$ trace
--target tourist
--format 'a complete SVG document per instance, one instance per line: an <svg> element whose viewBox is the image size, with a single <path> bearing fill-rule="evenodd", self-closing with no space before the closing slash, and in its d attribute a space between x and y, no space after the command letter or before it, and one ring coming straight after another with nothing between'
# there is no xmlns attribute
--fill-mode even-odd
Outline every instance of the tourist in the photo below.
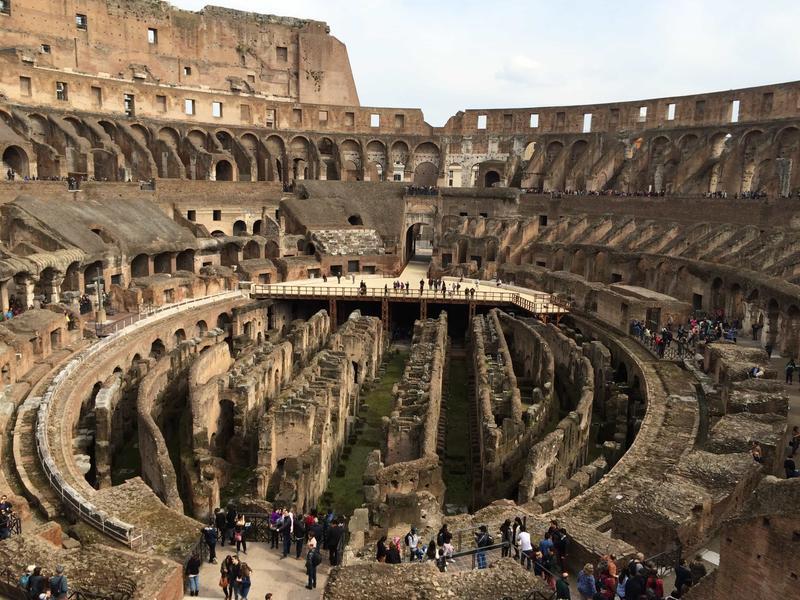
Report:
<svg viewBox="0 0 800 600"><path fill-rule="evenodd" d="M691 586L692 582L692 576L691 572L687 566L685 558L680 558L675 569L675 587L680 595L685 585ZM672 595L675 595L674 591Z"/></svg>
<svg viewBox="0 0 800 600"><path fill-rule="evenodd" d="M37 598L45 591L48 582L42 574L42 568L39 566L35 566L33 571L28 580L27 587L29 598Z"/></svg>
<svg viewBox="0 0 800 600"><path fill-rule="evenodd" d="M247 564L248 563L242 563L240 567L240 573L237 579L239 596L242 600L247 600L248 595L251 587L251 570Z"/></svg>
<svg viewBox="0 0 800 600"><path fill-rule="evenodd" d="M444 548L440 547L438 551L438 555L436 561L436 565L440 572L444 573L447 569L447 561L448 563L447 557L445 553Z"/></svg>
<svg viewBox="0 0 800 600"><path fill-rule="evenodd" d="M556 583L556 600L570 600L571 598L570 590L568 582L568 572L563 572L560 577Z"/></svg>
<svg viewBox="0 0 800 600"><path fill-rule="evenodd" d="M218 529L212 524L203 528L201 531L204 541L208 547L209 551L209 563L216 564L216 552L215 550L218 537Z"/></svg>
<svg viewBox="0 0 800 600"><path fill-rule="evenodd" d="M625 600L626 596L626 586L628 579L628 575L627 571L623 569L621 572L617 581L616 589L616 593L617 597L621 600Z"/></svg>
<svg viewBox="0 0 800 600"><path fill-rule="evenodd" d="M799 477L800 475L796 467L796 464L793 458L788 455L784 461L784 465L785 473L787 479Z"/></svg>
<svg viewBox="0 0 800 600"><path fill-rule="evenodd" d="M282 513L276 508L274 508L270 515L269 525L270 537L270 549L278 549L279 533L279 522L282 517Z"/></svg>
<svg viewBox="0 0 800 600"><path fill-rule="evenodd" d="M697 585L700 580L707 574L707 570L701 555L697 554L692 562L689 563L689 568L692 578L692 585Z"/></svg>
<svg viewBox="0 0 800 600"><path fill-rule="evenodd" d="M227 539L232 546L234 543L234 529L235 529L237 513L233 505L228 505L226 515L225 536L222 536Z"/></svg>
<svg viewBox="0 0 800 600"><path fill-rule="evenodd" d="M794 371L797 369L794 358L791 358L785 366L785 384L792 384L793 376Z"/></svg>
<svg viewBox="0 0 800 600"><path fill-rule="evenodd" d="M232 592L231 581L235 581L235 577L233 577L233 560L231 555L227 555L220 566L220 575L219 586L223 591L226 600L230 600Z"/></svg>
<svg viewBox="0 0 800 600"><path fill-rule="evenodd" d="M319 519L315 516L313 517L311 525L307 529L309 536L313 535L318 544L323 538L323 526L319 523Z"/></svg>
<svg viewBox="0 0 800 600"><path fill-rule="evenodd" d="M388 536L384 535L378 540L376 547L376 558L377 562L386 562L388 549L386 545L387 537Z"/></svg>
<svg viewBox="0 0 800 600"><path fill-rule="evenodd" d="M563 569L566 565L566 562L570 539L568 534L565 528L561 527L557 529L558 534L557 538L554 534L553 539L559 563Z"/></svg>
<svg viewBox="0 0 800 600"><path fill-rule="evenodd" d="M435 541L436 540L432 538L429 542L425 549L425 556L426 560L431 560L435 561L437 557L437 546Z"/></svg>
<svg viewBox="0 0 800 600"><path fill-rule="evenodd" d="M400 537L394 536L389 546L387 553L386 563L391 564L400 564L402 559L401 556L400 541Z"/></svg>
<svg viewBox="0 0 800 600"><path fill-rule="evenodd" d="M49 590L54 598L57 600L64 600L67 598L68 590L68 582L66 577L64 574L64 566L60 564L56 566L56 572L54 576L49 579Z"/></svg>
<svg viewBox="0 0 800 600"><path fill-rule="evenodd" d="M339 564L340 550L344 537L344 527L340 520L334 520L327 532L325 540L325 545L329 552L329 562L331 566L336 566Z"/></svg>
<svg viewBox="0 0 800 600"><path fill-rule="evenodd" d="M319 549L317 547L316 542L313 545L309 544L309 548L306 559L306 570L308 577L308 582L306 586L307 589L316 589L316 570L322 559Z"/></svg>
<svg viewBox="0 0 800 600"><path fill-rule="evenodd" d="M581 571L579 572L577 582L577 589L581 596L582 600L592 600L596 591L596 583L594 575L594 567L590 564L587 563Z"/></svg>
<svg viewBox="0 0 800 600"><path fill-rule="evenodd" d="M226 518L225 513L219 508L215 509L215 510L215 525L218 531L220 546L224 547L225 543L226 531L227 528L226 523Z"/></svg>
<svg viewBox="0 0 800 600"><path fill-rule="evenodd" d="M607 600L614 600L616 596L617 581L615 577L611 575L607 570L606 572L600 574L598 579L599 593L601 596Z"/></svg>
<svg viewBox="0 0 800 600"><path fill-rule="evenodd" d="M539 549L545 559L548 559L554 547L551 537L550 531L547 531L544 538L539 544Z"/></svg>
<svg viewBox="0 0 800 600"><path fill-rule="evenodd" d="M283 545L283 551L281 559L288 557L293 539L293 515L291 511L284 508L280 531L282 537Z"/></svg>
<svg viewBox="0 0 800 600"><path fill-rule="evenodd" d="M760 464L763 464L764 460L761 447L759 443L755 440L751 442L751 454L754 461Z"/></svg>
<svg viewBox="0 0 800 600"><path fill-rule="evenodd" d="M190 596L199 596L199 571L201 564L201 560L196 552L192 554L186 566L186 571L189 593Z"/></svg>
<svg viewBox="0 0 800 600"><path fill-rule="evenodd" d="M645 589L645 594L649 596L653 596L658 599L663 599L664 595L663 586L663 581L657 574L655 567L651 565L647 577ZM647 591L652 589L652 593Z"/></svg>
<svg viewBox="0 0 800 600"><path fill-rule="evenodd" d="M791 447L790 457L794 457L797 451L800 446L800 427L796 426L793 426L792 431L792 436L790 442L790 449Z"/></svg>
<svg viewBox="0 0 800 600"><path fill-rule="evenodd" d="M532 547L530 535L527 531L525 526L521 525L517 534L517 545L520 551L520 562L526 569L530 570L532 566L533 554L533 547Z"/></svg>
<svg viewBox="0 0 800 600"><path fill-rule="evenodd" d="M488 533L488 529L486 525L480 525L478 532L475 533L476 545L477 548L485 548L491 546L494 542L492 538ZM487 566L487 558L485 552L478 552L476 555L476 561L478 569L485 569Z"/></svg>
<svg viewBox="0 0 800 600"><path fill-rule="evenodd" d="M241 564L239 560L239 557L234 555L232 559L231 567L228 573L229 593L229 598L233 598L233 600L238 600L239 596L239 587L238 583L241 569Z"/></svg>
<svg viewBox="0 0 800 600"><path fill-rule="evenodd" d="M510 519L506 519L502 525L500 526L501 540L504 545L501 552L501 557L509 557L511 553L511 547L513 544L513 531L511 521Z"/></svg>
<svg viewBox="0 0 800 600"><path fill-rule="evenodd" d="M299 560L301 556L302 550L306 537L306 523L302 515L294 520L294 535L296 560Z"/></svg>
<svg viewBox="0 0 800 600"><path fill-rule="evenodd" d="M236 544L236 551L238 554L241 550L244 554L247 554L246 531L246 524L244 515L240 514L237 518L234 529L234 540Z"/></svg>
<svg viewBox="0 0 800 600"><path fill-rule="evenodd" d="M18 585L21 589L26 590L28 589L28 583L31 576L35 568L35 565L29 565L21 576L18 582Z"/></svg>
<svg viewBox="0 0 800 600"><path fill-rule="evenodd" d="M641 596L645 594L646 585L645 584L645 580L641 572L635 572L632 574L629 572L623 589L624 593L623 598L638 600ZM620 589L620 584L617 587L618 596Z"/></svg>
<svg viewBox="0 0 800 600"><path fill-rule="evenodd" d="M406 545L409 558L409 562L413 562L415 560L421 560L422 556L422 552L419 546L419 536L415 527L411 527L410 531L406 535L404 539L405 547Z"/></svg>

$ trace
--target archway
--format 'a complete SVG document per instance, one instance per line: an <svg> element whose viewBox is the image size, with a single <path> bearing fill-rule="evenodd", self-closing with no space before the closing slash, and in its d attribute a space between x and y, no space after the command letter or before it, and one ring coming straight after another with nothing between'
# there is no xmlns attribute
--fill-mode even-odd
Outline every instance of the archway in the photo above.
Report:
<svg viewBox="0 0 800 600"><path fill-rule="evenodd" d="M357 226L363 226L363 222L362 218L359 214L355 214L348 217L348 222L350 225Z"/></svg>
<svg viewBox="0 0 800 600"><path fill-rule="evenodd" d="M207 324L205 320L201 320L196 323L196 327L198 335L201 336L205 335L208 330L208 328Z"/></svg>
<svg viewBox="0 0 800 600"><path fill-rule="evenodd" d="M484 187L489 188L493 187L500 182L500 177L499 173L493 170L490 170L485 173L484 180Z"/></svg>
<svg viewBox="0 0 800 600"><path fill-rule="evenodd" d="M253 234L256 235L262 235L264 227L263 226L263 220L259 219L253 223Z"/></svg>
<svg viewBox="0 0 800 600"><path fill-rule="evenodd" d="M194 272L194 266L195 250L186 250L178 253L176 260L176 264L177 270L181 271L185 271Z"/></svg>
<svg viewBox="0 0 800 600"><path fill-rule="evenodd" d="M260 248L258 244L255 240L251 240L244 246L243 251L243 255L244 259L255 259L260 258Z"/></svg>
<svg viewBox="0 0 800 600"><path fill-rule="evenodd" d="M153 341L150 348L149 357L159 359L166 354L166 348L164 343L160 338Z"/></svg>
<svg viewBox="0 0 800 600"><path fill-rule="evenodd" d="M8 169L13 170L15 174L21 177L29 176L29 162L27 154L23 149L17 146L10 146L5 149L2 156L3 168L3 177Z"/></svg>
<svg viewBox="0 0 800 600"><path fill-rule="evenodd" d="M171 253L166 252L157 254L154 258L154 273L171 273Z"/></svg>
<svg viewBox="0 0 800 600"><path fill-rule="evenodd" d="M437 182L438 174L438 169L432 162L421 162L415 169L413 182L415 186L430 187L435 187Z"/></svg>
<svg viewBox="0 0 800 600"><path fill-rule="evenodd" d="M230 162L224 159L218 161L215 167L215 179L218 181L233 181L233 168Z"/></svg>
<svg viewBox="0 0 800 600"><path fill-rule="evenodd" d="M177 346L186 340L186 334L184 328L179 328L181 329L176 330L173 335L174 341L174 345Z"/></svg>
<svg viewBox="0 0 800 600"><path fill-rule="evenodd" d="M145 254L139 254L131 261L131 276L135 278L140 277L146 277L150 275L149 268L149 257Z"/></svg>
<svg viewBox="0 0 800 600"><path fill-rule="evenodd" d="M233 236L242 236L247 235L248 231L246 223L242 220L238 220L233 223Z"/></svg>

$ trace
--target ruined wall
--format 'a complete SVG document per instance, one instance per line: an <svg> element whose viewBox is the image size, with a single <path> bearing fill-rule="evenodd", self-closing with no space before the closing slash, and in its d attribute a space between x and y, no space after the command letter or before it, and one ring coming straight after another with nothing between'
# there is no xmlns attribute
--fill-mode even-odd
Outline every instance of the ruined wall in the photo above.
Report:
<svg viewBox="0 0 800 600"><path fill-rule="evenodd" d="M442 387L445 357L447 350L447 314L443 311L436 320L416 321L412 338L412 349L402 378L393 391L394 401L392 413L383 423L385 438L384 452L386 464L400 463L436 454L439 418L441 411Z"/></svg>

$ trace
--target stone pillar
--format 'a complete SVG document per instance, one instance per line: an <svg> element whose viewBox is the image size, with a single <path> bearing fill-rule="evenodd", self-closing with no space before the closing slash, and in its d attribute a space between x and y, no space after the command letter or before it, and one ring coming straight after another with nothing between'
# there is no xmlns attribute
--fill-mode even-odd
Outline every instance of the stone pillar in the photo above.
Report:
<svg viewBox="0 0 800 600"><path fill-rule="evenodd" d="M25 310L26 310L34 306L34 282L32 277L28 274L21 274L14 277L19 296L18 300Z"/></svg>
<svg viewBox="0 0 800 600"><path fill-rule="evenodd" d="M170 258L170 273L173 274L177 272L177 253L171 253Z"/></svg>
<svg viewBox="0 0 800 600"><path fill-rule="evenodd" d="M155 271L154 260L154 256L150 255L148 257L148 276L154 275Z"/></svg>
<svg viewBox="0 0 800 600"><path fill-rule="evenodd" d="M57 304L60 300L60 296L61 286L64 280L63 275L59 274L54 276L48 281L42 283L44 283L43 287L45 291L45 302L51 304Z"/></svg>
<svg viewBox="0 0 800 600"><path fill-rule="evenodd" d="M3 314L5 314L9 309L9 300L8 287L9 281L0 281L0 302Z"/></svg>

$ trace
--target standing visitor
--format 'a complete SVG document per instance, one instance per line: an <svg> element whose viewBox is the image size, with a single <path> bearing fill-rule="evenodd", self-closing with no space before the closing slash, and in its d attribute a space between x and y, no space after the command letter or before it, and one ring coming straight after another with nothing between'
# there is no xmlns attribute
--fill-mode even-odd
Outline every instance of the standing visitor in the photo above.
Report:
<svg viewBox="0 0 800 600"><path fill-rule="evenodd" d="M188 562L186 567L186 571L189 593L190 596L199 596L199 572L201 561L197 553L193 553Z"/></svg>

